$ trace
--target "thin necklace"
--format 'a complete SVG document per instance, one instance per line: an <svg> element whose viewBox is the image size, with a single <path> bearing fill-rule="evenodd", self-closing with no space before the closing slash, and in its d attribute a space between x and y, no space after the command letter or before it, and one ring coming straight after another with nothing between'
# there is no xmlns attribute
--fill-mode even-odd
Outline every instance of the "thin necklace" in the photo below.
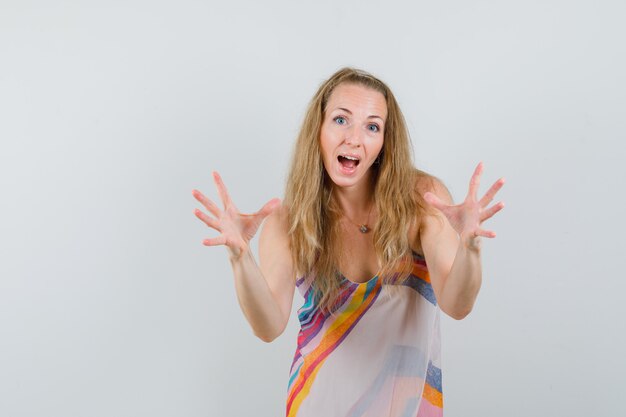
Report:
<svg viewBox="0 0 626 417"><path fill-rule="evenodd" d="M356 226L358 227L361 233L366 233L370 231L371 230L368 225L371 212L373 205L374 204L372 204L368 213L367 223L363 224L358 224L353 221L344 213L343 214L346 219L347 219Z"/></svg>

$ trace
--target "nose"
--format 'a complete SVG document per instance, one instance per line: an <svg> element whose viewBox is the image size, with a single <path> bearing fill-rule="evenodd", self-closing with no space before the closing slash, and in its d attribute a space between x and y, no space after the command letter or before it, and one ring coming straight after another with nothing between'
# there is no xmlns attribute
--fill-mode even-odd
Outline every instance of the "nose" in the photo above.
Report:
<svg viewBox="0 0 626 417"><path fill-rule="evenodd" d="M351 128L346 131L345 142L348 145L350 145L358 147L362 144L362 133L357 126L352 126Z"/></svg>

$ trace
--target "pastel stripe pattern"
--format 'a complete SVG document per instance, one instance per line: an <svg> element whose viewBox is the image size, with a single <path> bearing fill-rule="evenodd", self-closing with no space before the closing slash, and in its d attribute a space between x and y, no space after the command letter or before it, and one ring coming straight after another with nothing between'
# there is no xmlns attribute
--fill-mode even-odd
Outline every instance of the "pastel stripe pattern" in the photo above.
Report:
<svg viewBox="0 0 626 417"><path fill-rule="evenodd" d="M430 280L425 259L414 251L411 276L398 286L398 292L391 297L382 296L382 281L377 276L365 283L356 283L343 279L335 315L325 315L319 310L312 286L302 277L295 283L305 299L297 314L301 325L294 358L290 368L286 405L286 417L338 416L345 417L419 417L442 416L443 409L442 377L440 359L439 309Z"/></svg>
<svg viewBox="0 0 626 417"><path fill-rule="evenodd" d="M294 415L301 403L307 395L319 369L324 361L345 338L377 298L379 291L373 291L372 286L381 284L377 281L356 289L352 295L348 305L338 317L326 327L321 343L311 352L307 356L299 367L299 372L290 391L287 403L287 416ZM317 334L321 327L317 326L312 330ZM312 335L301 334L308 340ZM290 380L294 379L293 375Z"/></svg>

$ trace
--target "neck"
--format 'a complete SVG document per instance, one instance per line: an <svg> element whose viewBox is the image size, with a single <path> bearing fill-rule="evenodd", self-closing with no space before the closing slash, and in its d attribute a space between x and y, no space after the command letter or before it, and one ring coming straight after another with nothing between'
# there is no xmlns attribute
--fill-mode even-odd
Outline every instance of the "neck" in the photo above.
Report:
<svg viewBox="0 0 626 417"><path fill-rule="evenodd" d="M369 178L365 178L364 180L350 187L334 187L333 192L336 198L336 200L343 213L356 222L366 222L370 212L374 203L373 198L373 184Z"/></svg>

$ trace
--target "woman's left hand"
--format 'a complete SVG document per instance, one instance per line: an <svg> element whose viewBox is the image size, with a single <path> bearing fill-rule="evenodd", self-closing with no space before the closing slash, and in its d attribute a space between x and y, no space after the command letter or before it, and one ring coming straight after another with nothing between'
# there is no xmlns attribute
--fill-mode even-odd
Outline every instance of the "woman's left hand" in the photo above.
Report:
<svg viewBox="0 0 626 417"><path fill-rule="evenodd" d="M483 164L481 161L476 168L471 178L470 182L469 191L464 201L458 205L449 205L444 203L438 196L431 192L426 192L424 195L425 200L440 211L448 220L450 224L460 236L462 242L470 249L480 249L480 235L491 239L496 236L495 232L483 229L481 227L482 222L490 218L504 207L504 203L500 202L488 208L487 207L491 202L496 194L505 182L504 177L497 180L480 200L477 200L477 193L483 168Z"/></svg>

